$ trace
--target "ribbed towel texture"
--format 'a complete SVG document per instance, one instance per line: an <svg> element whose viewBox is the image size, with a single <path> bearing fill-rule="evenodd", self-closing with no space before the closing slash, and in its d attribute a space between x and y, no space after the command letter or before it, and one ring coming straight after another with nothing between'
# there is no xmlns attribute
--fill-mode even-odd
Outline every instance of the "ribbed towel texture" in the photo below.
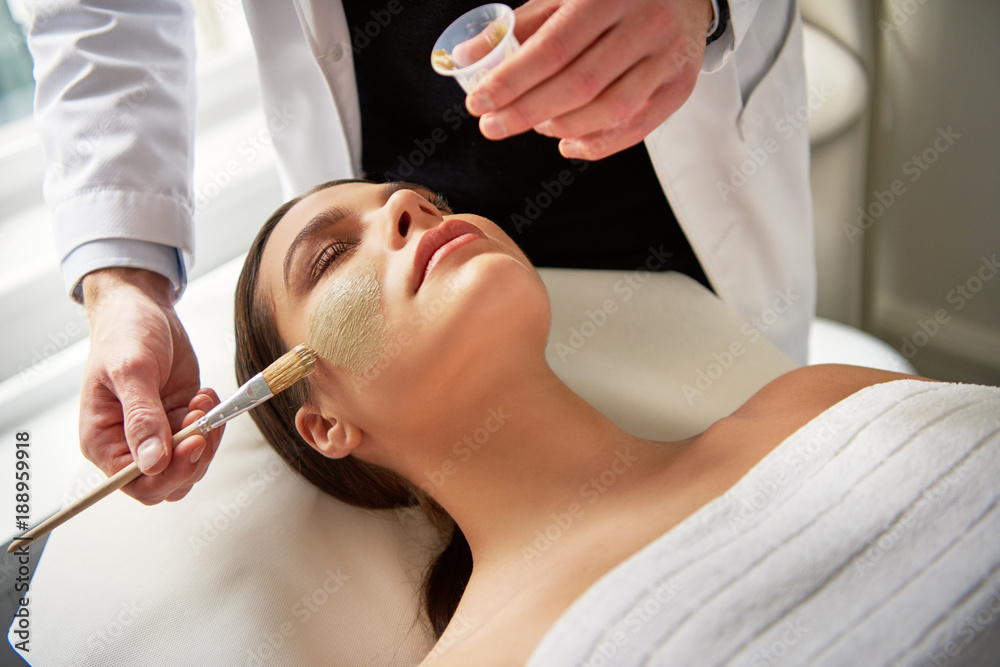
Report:
<svg viewBox="0 0 1000 667"><path fill-rule="evenodd" d="M868 387L835 405L780 444L731 489L611 571L589 589L548 632L528 663L529 667L589 666L776 665L925 665L1000 665L1000 388L901 380Z"/></svg>

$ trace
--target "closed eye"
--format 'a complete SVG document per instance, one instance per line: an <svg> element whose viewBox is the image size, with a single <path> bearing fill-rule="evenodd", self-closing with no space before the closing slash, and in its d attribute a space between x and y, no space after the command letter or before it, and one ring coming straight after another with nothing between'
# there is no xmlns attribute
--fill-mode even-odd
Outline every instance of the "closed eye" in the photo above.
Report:
<svg viewBox="0 0 1000 667"><path fill-rule="evenodd" d="M332 266L357 247L358 243L339 239L334 240L322 250L313 265L310 275L310 281L313 283L317 282L326 272Z"/></svg>
<svg viewBox="0 0 1000 667"><path fill-rule="evenodd" d="M435 193L428 191L430 196L427 196L428 200L435 208L444 213L449 214L454 214L445 196L439 192Z"/></svg>
<svg viewBox="0 0 1000 667"><path fill-rule="evenodd" d="M324 246L313 262L310 270L309 285L315 285L324 274L332 267L340 262L358 247L359 243L343 239L333 239L328 245ZM431 205L444 214L454 214L444 195L422 186L405 182L396 182L383 185L383 200L387 200L393 191L402 188L406 188L415 191L426 199ZM321 214L316 218L327 217L339 220L350 218L356 215L352 210L335 207Z"/></svg>

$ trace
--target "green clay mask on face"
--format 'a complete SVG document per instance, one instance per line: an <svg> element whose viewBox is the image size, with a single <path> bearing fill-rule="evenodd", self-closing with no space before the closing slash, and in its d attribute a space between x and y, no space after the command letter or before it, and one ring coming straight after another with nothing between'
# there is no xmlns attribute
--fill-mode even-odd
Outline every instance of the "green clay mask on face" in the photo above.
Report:
<svg viewBox="0 0 1000 667"><path fill-rule="evenodd" d="M381 308L381 291L375 275L375 265L371 262L365 262L354 272L332 283L320 299L310 316L308 327L308 343L318 355L332 364L345 367L356 375L363 375L375 365L383 348L386 332L386 327Z"/></svg>

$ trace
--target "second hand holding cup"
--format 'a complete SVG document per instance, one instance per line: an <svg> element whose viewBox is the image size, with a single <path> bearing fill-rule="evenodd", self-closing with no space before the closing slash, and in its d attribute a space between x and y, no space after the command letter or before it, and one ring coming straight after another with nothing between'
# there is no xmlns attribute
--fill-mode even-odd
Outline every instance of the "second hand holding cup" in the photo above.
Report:
<svg viewBox="0 0 1000 667"><path fill-rule="evenodd" d="M464 14L447 27L434 44L431 59L433 68L440 74L453 77L468 94L494 68L520 46L514 35L514 11L508 6L499 2L481 6Z"/></svg>

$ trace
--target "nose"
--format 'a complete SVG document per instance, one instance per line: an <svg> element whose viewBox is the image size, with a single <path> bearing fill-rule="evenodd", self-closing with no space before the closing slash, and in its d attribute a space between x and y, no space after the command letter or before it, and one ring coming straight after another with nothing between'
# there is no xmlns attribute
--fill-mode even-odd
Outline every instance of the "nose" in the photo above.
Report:
<svg viewBox="0 0 1000 667"><path fill-rule="evenodd" d="M386 217L387 231L392 249L399 249L405 245L409 236L415 231L434 227L442 221L442 217L439 211L419 193L410 189L401 189L392 194L382 209Z"/></svg>

